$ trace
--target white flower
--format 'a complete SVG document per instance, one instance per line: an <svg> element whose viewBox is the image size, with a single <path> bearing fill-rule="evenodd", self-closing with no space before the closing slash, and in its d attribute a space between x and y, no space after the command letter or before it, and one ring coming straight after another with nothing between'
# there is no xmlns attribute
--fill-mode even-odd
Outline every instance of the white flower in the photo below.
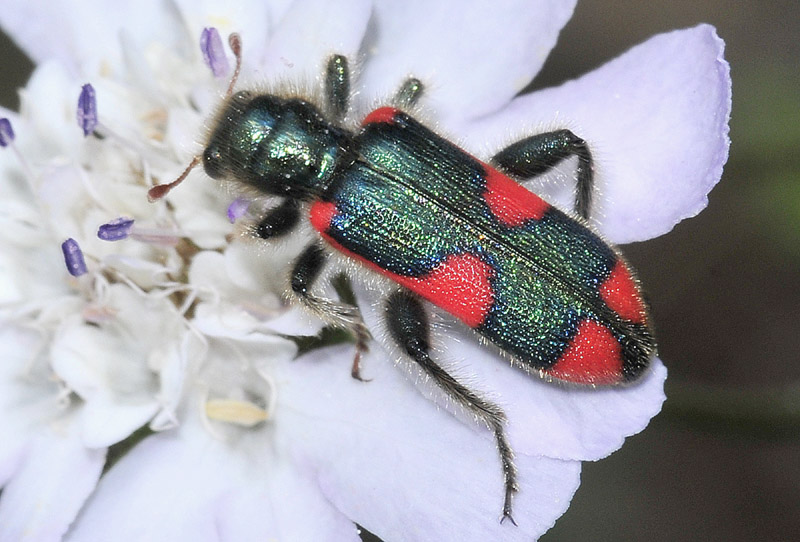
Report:
<svg viewBox="0 0 800 542"><path fill-rule="evenodd" d="M283 80L298 88L315 89L325 60L334 52L361 60L356 109L365 112L395 91L410 73L426 83L423 110L441 131L484 159L514 139L552 126L570 127L594 148L601 194L595 225L614 243L654 237L702 209L726 159L730 85L721 42L708 25L657 36L584 77L554 89L515 97L539 70L574 6L569 2L538 0L501 8L486 4L365 2L245 2L226 8L180 1L120 4L76 0L48 5L13 0L3 5L0 22L38 65L22 96L21 112L0 111L12 124L17 139L0 153L0 318L0 540L359 540L355 522L387 540L531 540L547 530L566 509L579 481L580 462L608 456L661 409L666 371L658 359L639 384L623 389L571 390L526 377L499 360L454 324L437 338L438 350L477 389L498 400L507 412L521 488L514 502L516 525L499 522L504 486L491 432L459 419L424 397L377 342L362 361L367 383L351 379L352 344L325 348L295 359L296 345L283 336L316 333L320 324L281 302L287 265L302 243L262 246L236 233L225 217L228 199L198 171L164 203L147 203L147 187L173 179L200 149L205 124L228 84L205 66L197 44L205 26L243 35L244 65L238 88ZM85 137L76 122L75 103L87 81L97 94L99 125L84 114L82 126L102 137ZM85 255L87 273L72 278L65 269L60 246L67 237L76 240ZM128 238L113 243L97 239L97 228L119 216L136 219ZM570 194L554 184L541 187L551 201L567 206ZM365 317L377 330L376 311L366 304Z"/></svg>

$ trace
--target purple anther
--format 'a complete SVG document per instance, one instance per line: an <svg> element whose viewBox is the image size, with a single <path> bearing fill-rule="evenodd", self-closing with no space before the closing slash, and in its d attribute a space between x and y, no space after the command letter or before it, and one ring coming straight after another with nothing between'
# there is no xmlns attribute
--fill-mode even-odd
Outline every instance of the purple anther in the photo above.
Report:
<svg viewBox="0 0 800 542"><path fill-rule="evenodd" d="M247 213L250 204L250 200L243 198L236 198L229 206L227 211L227 215L231 224L235 223L237 219L241 218L243 216Z"/></svg>
<svg viewBox="0 0 800 542"><path fill-rule="evenodd" d="M220 35L216 28L212 27L206 27L202 32L200 42L200 46L205 62L209 67L215 77L220 78L226 76L229 71L229 65Z"/></svg>
<svg viewBox="0 0 800 542"><path fill-rule="evenodd" d="M0 147L6 147L13 141L15 136L13 130L12 126L8 118L0 118Z"/></svg>
<svg viewBox="0 0 800 542"><path fill-rule="evenodd" d="M61 246L66 266L69 273L73 276L78 277L86 273L87 269L83 254L77 242L73 238L69 238L61 244Z"/></svg>
<svg viewBox="0 0 800 542"><path fill-rule="evenodd" d="M105 241L117 241L127 238L134 223L134 219L124 217L120 217L100 226L97 233L98 238Z"/></svg>
<svg viewBox="0 0 800 542"><path fill-rule="evenodd" d="M81 93L79 97L77 111L77 117L78 125L82 128L85 137L92 133L98 124L97 107L95 91L91 84L85 84L82 88Z"/></svg>

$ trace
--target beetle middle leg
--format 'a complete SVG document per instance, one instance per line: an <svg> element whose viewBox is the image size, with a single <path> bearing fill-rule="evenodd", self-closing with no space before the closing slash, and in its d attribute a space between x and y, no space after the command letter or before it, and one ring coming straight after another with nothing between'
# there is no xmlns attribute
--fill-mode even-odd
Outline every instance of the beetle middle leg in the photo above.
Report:
<svg viewBox="0 0 800 542"><path fill-rule="evenodd" d="M388 328L392 337L408 356L418 364L425 374L432 378L442 391L460 406L484 422L494 434L501 461L504 478L505 495L501 522L507 518L515 524L512 515L512 497L518 489L516 468L513 461L513 453L505 434L506 415L499 406L485 399L462 384L434 361L430 356L430 348L429 339L430 327L425 309L418 297L406 291L398 291L390 295L386 303L386 316Z"/></svg>
<svg viewBox="0 0 800 542"><path fill-rule="evenodd" d="M370 336L357 307L349 304L318 296L311 292L312 287L319 277L328 259L328 254L320 244L315 242L308 245L296 260L292 269L290 282L291 290L304 306L331 324L351 331L356 338L356 351L351 371L353 378L363 380L360 375L360 360L362 353L368 350L367 344Z"/></svg>
<svg viewBox="0 0 800 542"><path fill-rule="evenodd" d="M588 219L591 206L594 181L592 156L586 142L568 130L564 129L530 136L510 145L496 154L490 162L503 172L522 178L529 178L547 172L565 159L575 155L578 159L577 176L577 189L575 201L575 212L584 219Z"/></svg>

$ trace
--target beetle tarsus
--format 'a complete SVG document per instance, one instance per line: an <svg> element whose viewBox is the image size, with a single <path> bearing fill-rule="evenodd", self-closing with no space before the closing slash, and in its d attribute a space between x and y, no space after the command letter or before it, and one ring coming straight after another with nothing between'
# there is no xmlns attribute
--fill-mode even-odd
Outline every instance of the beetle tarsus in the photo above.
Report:
<svg viewBox="0 0 800 542"><path fill-rule="evenodd" d="M367 351L366 345L356 344L356 352L353 361L351 369L351 374L352 378L361 382L369 382L373 379L366 379L361 376L360 369L360 365L361 357L362 353Z"/></svg>
<svg viewBox="0 0 800 542"><path fill-rule="evenodd" d="M429 354L430 347L429 340L430 328L427 315L420 299L411 293L404 291L397 291L388 298L385 311L389 332L397 343L439 387L450 398L467 411L485 423L494 434L503 470L505 494L503 508L503 519L507 518L516 525L512 515L512 505L513 495L518 491L517 470L513 460L513 452L508 442L505 432L506 416L501 407L487 400L462 384L434 361Z"/></svg>
<svg viewBox="0 0 800 542"><path fill-rule="evenodd" d="M290 280L291 290L299 301L307 308L332 325L347 330L352 333L356 341L356 353L350 373L358 380L365 381L360 376L360 358L362 353L368 350L367 344L371 336L356 306L331 299L320 297L312 293L311 289L318 279L327 261L327 254L324 248L319 243L310 243L296 260L292 271Z"/></svg>
<svg viewBox="0 0 800 542"><path fill-rule="evenodd" d="M516 467L513 462L513 452L509 444L506 439L502 425L494 428L497 446L502 462L505 484L505 489L503 511L500 523L503 523L507 518L513 525L518 526L512 515L512 503L514 494L519 490L517 482L517 472Z"/></svg>

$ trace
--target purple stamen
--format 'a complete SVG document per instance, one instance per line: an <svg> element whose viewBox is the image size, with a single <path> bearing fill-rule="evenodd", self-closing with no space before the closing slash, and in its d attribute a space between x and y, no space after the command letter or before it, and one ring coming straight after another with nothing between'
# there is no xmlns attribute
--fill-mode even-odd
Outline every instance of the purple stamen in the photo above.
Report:
<svg viewBox="0 0 800 542"><path fill-rule="evenodd" d="M250 203L250 201L244 198L236 198L229 206L227 211L227 215L231 224L235 223L237 219L242 217L247 213Z"/></svg>
<svg viewBox="0 0 800 542"><path fill-rule="evenodd" d="M206 64L208 65L215 77L220 78L226 76L229 70L229 65L219 32L213 27L206 27L202 32L200 42L200 47Z"/></svg>
<svg viewBox="0 0 800 542"><path fill-rule="evenodd" d="M87 269L83 254L77 242L73 238L69 238L61 244L61 246L66 266L69 273L74 277L78 277L86 273Z"/></svg>
<svg viewBox="0 0 800 542"><path fill-rule="evenodd" d="M95 91L91 84L84 84L78 101L77 114L78 124L82 129L86 137L93 132L98 123L97 107Z"/></svg>
<svg viewBox="0 0 800 542"><path fill-rule="evenodd" d="M127 238L134 223L134 219L119 217L99 227L97 235L99 239L106 241L117 241Z"/></svg>
<svg viewBox="0 0 800 542"><path fill-rule="evenodd" d="M6 147L13 141L15 137L12 126L8 118L0 118L0 147Z"/></svg>

